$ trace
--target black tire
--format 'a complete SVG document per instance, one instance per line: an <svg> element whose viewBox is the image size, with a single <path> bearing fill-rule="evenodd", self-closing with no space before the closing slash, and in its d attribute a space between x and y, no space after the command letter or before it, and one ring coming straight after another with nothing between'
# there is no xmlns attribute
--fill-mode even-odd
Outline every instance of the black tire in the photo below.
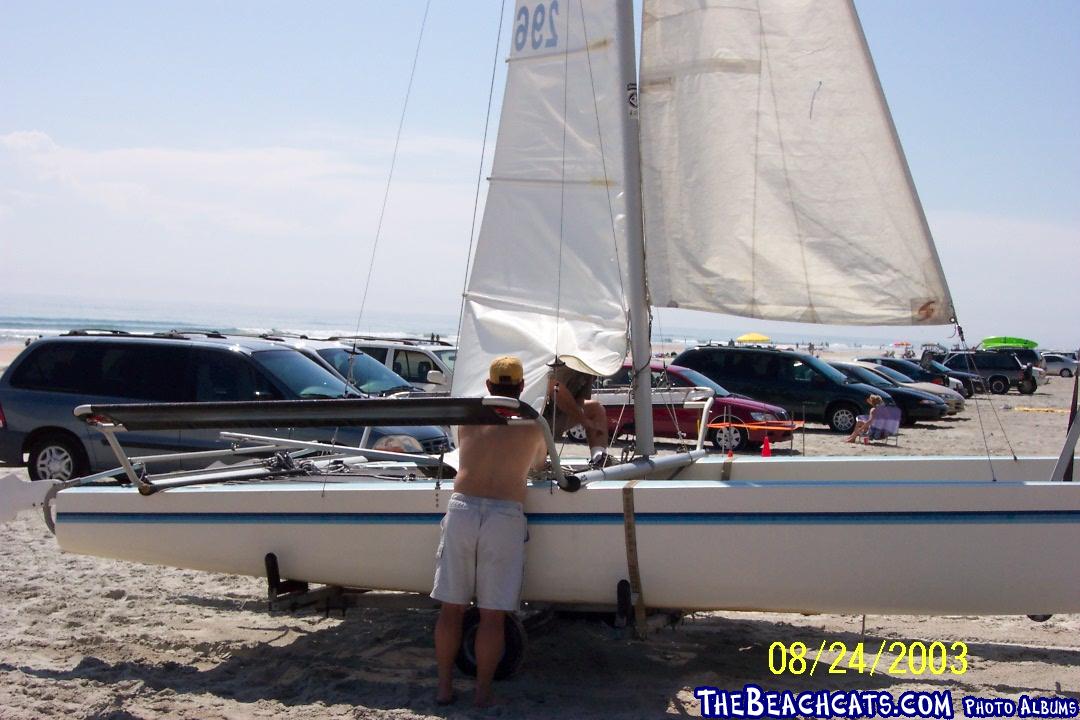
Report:
<svg viewBox="0 0 1080 720"><path fill-rule="evenodd" d="M88 471L88 462L85 450L80 442L74 437L59 433L52 433L36 439L29 447L27 469L31 480L51 479L68 480L86 475Z"/></svg>
<svg viewBox="0 0 1080 720"><path fill-rule="evenodd" d="M841 402L835 404L828 409L826 419L829 426L834 432L845 433L850 433L855 426L858 413L858 409L855 405L845 402Z"/></svg>
<svg viewBox="0 0 1080 720"><path fill-rule="evenodd" d="M974 394L974 387L972 382L968 381L962 384L962 394L965 399L970 399Z"/></svg>
<svg viewBox="0 0 1080 720"><path fill-rule="evenodd" d="M523 663L527 638L527 633L521 620L513 613L507 613L504 628L504 652L494 675L494 680L504 680L516 674ZM460 671L469 676L475 677L476 673L475 639L480 617L480 611L474 607L466 611L463 622L462 642L455 662Z"/></svg>
<svg viewBox="0 0 1080 720"><path fill-rule="evenodd" d="M987 385L989 392L996 394L1005 394L1008 392L1010 385L1008 378L1001 376L994 376L989 379Z"/></svg>
<svg viewBox="0 0 1080 720"><path fill-rule="evenodd" d="M1068 378L1072 376L1072 371L1067 368L1062 368L1059 373L1060 377Z"/></svg>
<svg viewBox="0 0 1080 720"><path fill-rule="evenodd" d="M1018 386L1018 390L1021 394L1028 395L1033 394L1037 388L1037 384L1035 380L1031 378L1026 378L1021 380Z"/></svg>
<svg viewBox="0 0 1080 720"><path fill-rule="evenodd" d="M734 452L738 452L747 448L748 444L748 433L745 428L733 427L727 428L713 428L709 430L708 438L716 450L724 453L728 452L730 445L730 450Z"/></svg>

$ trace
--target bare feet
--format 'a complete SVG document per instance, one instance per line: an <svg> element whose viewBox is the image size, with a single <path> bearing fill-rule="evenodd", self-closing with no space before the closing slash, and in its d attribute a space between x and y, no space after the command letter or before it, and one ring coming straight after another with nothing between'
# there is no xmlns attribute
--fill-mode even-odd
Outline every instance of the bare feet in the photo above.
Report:
<svg viewBox="0 0 1080 720"><path fill-rule="evenodd" d="M441 687L437 694L435 702L439 706L448 706L454 704L458 698L457 694L452 687L447 691L444 691Z"/></svg>
<svg viewBox="0 0 1080 720"><path fill-rule="evenodd" d="M474 700L474 707L483 709L492 707L496 704L493 693L490 690L483 694L478 688Z"/></svg>

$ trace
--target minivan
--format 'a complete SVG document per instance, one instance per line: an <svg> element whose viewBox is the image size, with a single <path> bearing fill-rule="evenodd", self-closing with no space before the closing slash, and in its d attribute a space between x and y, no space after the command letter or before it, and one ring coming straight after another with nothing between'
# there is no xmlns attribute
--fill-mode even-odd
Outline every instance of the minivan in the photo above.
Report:
<svg viewBox="0 0 1080 720"><path fill-rule="evenodd" d="M842 373L816 357L803 353L767 348L706 345L687 349L672 360L672 364L690 368L699 372L733 392L784 408L793 418L826 423L835 431L847 433L853 429L858 415L869 413L868 397L876 393L889 405L895 404L888 393L868 385L849 381Z"/></svg>
<svg viewBox="0 0 1080 720"><path fill-rule="evenodd" d="M27 466L31 478L68 479L115 467L117 462L102 435L74 417L73 409L82 404L275 400L353 397L360 396L343 379L293 349L264 340L228 338L218 334L175 333L137 336L121 331L76 331L67 335L40 339L30 344L11 364L0 378L0 463ZM130 455L150 455L165 452L228 448L230 443L220 439L218 430L185 429L119 432L116 437ZM372 427L366 446L380 449L439 452L452 447L444 431L432 427ZM364 427L274 429L259 434L360 446ZM182 464L161 469L190 469Z"/></svg>

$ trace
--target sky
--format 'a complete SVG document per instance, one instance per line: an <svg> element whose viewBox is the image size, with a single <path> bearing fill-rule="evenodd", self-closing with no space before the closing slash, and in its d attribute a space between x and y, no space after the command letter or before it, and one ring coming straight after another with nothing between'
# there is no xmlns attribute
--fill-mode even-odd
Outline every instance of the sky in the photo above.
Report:
<svg viewBox="0 0 1080 720"><path fill-rule="evenodd" d="M77 298L105 298L139 314L153 314L162 303L216 308L222 316L291 308L357 318L424 5L421 0L329 2L69 2L0 0L0 306L30 314ZM1080 262L1080 4L1071 0L856 0L856 4L969 341L993 333L1034 337L1047 346L1080 344L1080 285L1073 276ZM498 27L500 2L432 0L364 313L411 312L456 318L464 279L492 66L500 95L510 18ZM660 310L653 329L669 335L761 331L780 337L858 336L864 338L955 341L948 328L830 328ZM498 33L504 46L493 64Z"/></svg>

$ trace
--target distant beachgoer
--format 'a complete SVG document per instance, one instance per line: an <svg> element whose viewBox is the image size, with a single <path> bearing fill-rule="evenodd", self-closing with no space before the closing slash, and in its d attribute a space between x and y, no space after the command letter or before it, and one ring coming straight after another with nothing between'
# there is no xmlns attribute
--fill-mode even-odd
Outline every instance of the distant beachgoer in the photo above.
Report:
<svg viewBox="0 0 1080 720"><path fill-rule="evenodd" d="M459 468L442 526L437 555L432 597L442 603L435 629L435 644L438 672L437 705L454 703L453 668L461 643L464 614L475 596L480 616L475 642L477 672L474 705L485 708L493 703L492 682L504 649L504 625L506 613L518 610L523 578L527 528L523 509L528 471L543 467L547 450L542 431L534 424L461 426L459 430ZM524 387L522 363L515 356L496 357L489 367L488 391L493 395L518 398Z"/></svg>
<svg viewBox="0 0 1080 720"><path fill-rule="evenodd" d="M868 429L872 423L877 410L884 402L881 396L874 394L867 397L867 402L870 407L869 415L859 415L856 419L856 423L850 435L846 438L846 442L852 443Z"/></svg>
<svg viewBox="0 0 1080 720"><path fill-rule="evenodd" d="M574 370L560 362L552 369L548 379L548 393L543 414L552 428L553 437L558 438L569 429L579 425L584 428L590 449L590 464L601 468L606 463L607 417L602 405L591 397L594 376Z"/></svg>

